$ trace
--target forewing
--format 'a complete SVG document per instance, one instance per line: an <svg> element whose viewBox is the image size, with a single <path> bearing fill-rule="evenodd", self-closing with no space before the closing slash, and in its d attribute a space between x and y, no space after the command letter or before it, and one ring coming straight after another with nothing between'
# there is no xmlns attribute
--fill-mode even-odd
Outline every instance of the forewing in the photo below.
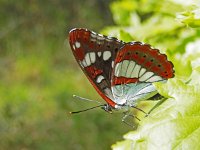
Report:
<svg viewBox="0 0 200 150"><path fill-rule="evenodd" d="M115 58L118 51L124 44L123 42L118 40L118 39L101 35L89 30L85 29L74 29L70 31L69 36L69 42L73 53L77 61L81 68L88 78L89 80L97 91L107 102L109 104L114 107L115 103L111 100L113 100L113 95L111 91L111 76Z"/></svg>

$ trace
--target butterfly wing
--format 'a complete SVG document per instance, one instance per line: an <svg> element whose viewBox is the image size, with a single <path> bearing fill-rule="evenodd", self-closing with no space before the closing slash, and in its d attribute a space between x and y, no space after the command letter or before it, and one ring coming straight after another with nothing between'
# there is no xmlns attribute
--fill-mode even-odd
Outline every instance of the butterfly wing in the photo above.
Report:
<svg viewBox="0 0 200 150"><path fill-rule="evenodd" d="M152 83L155 82L164 81L174 76L173 64L169 61L167 59L166 55L159 52L159 50L151 48L151 46L147 44L144 44L140 42L131 42L126 44L125 44L117 54L116 57L112 74L112 89L114 100L117 104L124 104L133 105L140 100L147 99L157 94L156 90Z"/></svg>
<svg viewBox="0 0 200 150"><path fill-rule="evenodd" d="M115 58L118 51L124 44L124 42L118 40L118 39L111 37L104 36L88 30L86 29L74 29L70 31L69 36L69 41L71 48L76 60L83 71L86 75L89 80L97 91L102 97L105 101L113 107L116 105L113 101L113 95L111 91L111 84L112 66L113 68Z"/></svg>

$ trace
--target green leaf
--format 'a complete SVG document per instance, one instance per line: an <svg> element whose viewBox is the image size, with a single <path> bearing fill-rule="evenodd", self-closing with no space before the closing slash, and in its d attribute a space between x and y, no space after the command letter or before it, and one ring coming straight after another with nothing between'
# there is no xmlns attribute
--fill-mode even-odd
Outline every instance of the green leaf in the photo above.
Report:
<svg viewBox="0 0 200 150"><path fill-rule="evenodd" d="M172 57L170 60L173 60L174 68L175 68L175 72L177 77L185 79L189 77L190 76L192 71L191 62L189 57L178 54L177 54L173 56Z"/></svg>
<svg viewBox="0 0 200 150"><path fill-rule="evenodd" d="M129 25L130 23L131 12L135 10L137 7L137 2L129 0L127 0L123 1L113 2L111 5L111 10L113 14L113 18L115 22L116 23L120 25Z"/></svg>
<svg viewBox="0 0 200 150"><path fill-rule="evenodd" d="M124 31L125 30L120 30L120 39L124 41L125 42L129 42L133 40L133 39L129 33Z"/></svg>
<svg viewBox="0 0 200 150"><path fill-rule="evenodd" d="M191 28L195 28L200 27L200 9L194 9L196 10L189 11L185 11L181 13L180 12L177 16L177 19L188 26L193 27Z"/></svg>
<svg viewBox="0 0 200 150"><path fill-rule="evenodd" d="M172 98L167 99L163 104L152 112L149 116L145 118L140 122L140 126L137 131L133 131L128 133L124 136L125 140L122 142L113 145L113 149L116 150L123 145L125 145L127 150L130 149L164 149L168 150L177 149L198 149L200 146L199 140L200 138L200 101L199 96L200 98L200 84L198 83L194 84L190 83L191 84L186 84L182 81L177 79L171 79L165 84L156 84L156 86L160 92ZM196 72L197 75L200 76L200 71Z"/></svg>
<svg viewBox="0 0 200 150"><path fill-rule="evenodd" d="M106 28L105 33L114 35L122 40L129 41L134 40L149 43L154 47L160 49L161 53L165 52L167 54L168 58L174 65L176 75L174 79L170 79L167 83L156 83L154 84L161 95L165 96L166 100L160 105L154 109L148 117L142 118L144 115L137 112L137 116L143 121L139 121L139 126L137 130L127 133L124 137L125 141L118 142L111 147L115 150L128 149L164 149L168 150L175 149L199 149L200 145L199 141L200 137L200 98L200 50L199 48L200 42L199 38L200 34L200 22L200 9L199 0L186 1L182 0L176 1L159 0L161 1L151 0L140 0L136 1L132 0L126 0L122 1L115 1L111 7L115 21L117 25L112 27ZM138 107L147 112L158 102L155 101L150 101L146 102L140 102ZM127 6L132 3L132 6ZM194 29L188 28L188 26L193 28Z"/></svg>

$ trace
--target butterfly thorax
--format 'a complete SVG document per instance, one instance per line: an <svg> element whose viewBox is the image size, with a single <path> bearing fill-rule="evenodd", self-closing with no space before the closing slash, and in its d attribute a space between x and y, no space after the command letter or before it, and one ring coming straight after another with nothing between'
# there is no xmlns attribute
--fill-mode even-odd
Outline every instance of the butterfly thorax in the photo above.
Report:
<svg viewBox="0 0 200 150"><path fill-rule="evenodd" d="M116 104L115 107L110 106L112 105L106 104L101 107L104 111L105 111L109 113L118 112L126 112L131 109L130 108L128 105L124 105Z"/></svg>

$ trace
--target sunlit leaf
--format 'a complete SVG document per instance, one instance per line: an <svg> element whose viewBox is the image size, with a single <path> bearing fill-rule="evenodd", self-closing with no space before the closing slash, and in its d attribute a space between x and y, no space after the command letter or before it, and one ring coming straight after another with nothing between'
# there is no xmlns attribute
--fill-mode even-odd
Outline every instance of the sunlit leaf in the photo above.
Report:
<svg viewBox="0 0 200 150"><path fill-rule="evenodd" d="M192 11L186 11L178 14L177 17L178 20L183 23L186 24L186 25L191 27L194 28L200 27L200 9L199 8Z"/></svg>
<svg viewBox="0 0 200 150"><path fill-rule="evenodd" d="M126 141L113 145L113 149L116 150L123 145L125 145L127 149L165 149L169 150L174 149L197 149L200 145L199 141L200 137L200 115L199 111L200 107L200 101L199 99L200 95L199 90L200 92L200 84L192 84L188 85L183 82L179 80L174 79L165 84L161 84L157 85L157 87L161 93L165 93L172 98L167 100L159 107L154 110L150 116L142 120L140 124L141 124L137 131L127 133L124 137Z"/></svg>

